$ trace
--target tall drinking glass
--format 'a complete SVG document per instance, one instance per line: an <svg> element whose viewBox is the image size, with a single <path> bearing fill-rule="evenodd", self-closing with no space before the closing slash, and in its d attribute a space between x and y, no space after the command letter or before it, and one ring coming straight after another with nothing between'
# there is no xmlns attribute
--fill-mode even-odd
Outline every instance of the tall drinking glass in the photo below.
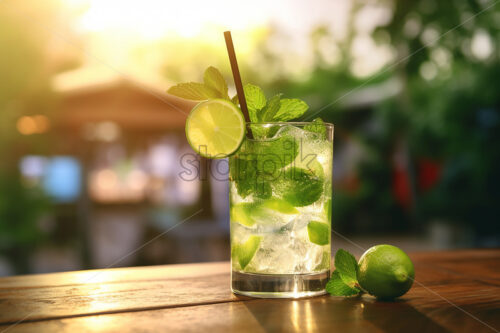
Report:
<svg viewBox="0 0 500 333"><path fill-rule="evenodd" d="M323 294L330 272L331 242L331 218L333 139L333 125L320 122L285 122L281 123L259 123L247 124L247 131L253 134L252 138L248 136L243 142L237 153L229 158L230 178L230 198L232 289L234 293L257 297L284 298L296 298Z"/></svg>

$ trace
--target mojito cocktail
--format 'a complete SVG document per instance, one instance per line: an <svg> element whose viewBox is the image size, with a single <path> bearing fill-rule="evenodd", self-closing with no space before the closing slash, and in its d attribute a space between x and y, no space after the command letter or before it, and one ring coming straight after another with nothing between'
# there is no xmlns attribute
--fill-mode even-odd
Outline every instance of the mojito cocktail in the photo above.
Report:
<svg viewBox="0 0 500 333"><path fill-rule="evenodd" d="M247 123L247 133L253 133L253 139L247 136L237 152L229 157L230 177L230 198L232 290L236 293L259 297L301 297L323 294L330 273L331 239L332 158L333 152L333 125L320 122L303 123L291 122L280 123Z"/></svg>
<svg viewBox="0 0 500 333"><path fill-rule="evenodd" d="M190 112L186 120L186 139L196 153L210 159L229 158L230 208L230 230L232 277L231 290L236 293L257 297L303 297L323 294L330 275L333 131L333 125L325 123L318 117L311 122L290 122L303 116L309 108L307 103L297 98L285 98L281 93L268 98L260 87L252 84L241 85L233 50L230 56L237 94L230 97L227 83L220 71L213 67L208 67L203 76L203 83L195 82L180 83L168 89L168 93L190 100L200 101ZM232 43L228 43L228 51L232 50Z"/></svg>

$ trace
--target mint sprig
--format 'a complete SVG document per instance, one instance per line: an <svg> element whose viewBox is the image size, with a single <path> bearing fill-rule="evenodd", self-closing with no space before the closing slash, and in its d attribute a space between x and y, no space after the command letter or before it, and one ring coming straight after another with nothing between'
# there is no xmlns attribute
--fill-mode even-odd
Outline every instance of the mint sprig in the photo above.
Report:
<svg viewBox="0 0 500 333"><path fill-rule="evenodd" d="M357 278L358 265L353 255L347 251L339 249L335 256L335 268L336 268L327 284L326 291L335 296L351 296L359 294L361 291Z"/></svg>
<svg viewBox="0 0 500 333"><path fill-rule="evenodd" d="M303 101L299 99L281 99L280 104L280 108L274 118L278 121L284 122L295 119L301 116L308 110L309 106Z"/></svg>
<svg viewBox="0 0 500 333"><path fill-rule="evenodd" d="M251 122L255 123L268 122L286 122L297 118L303 115L309 108L305 102L299 99L294 99L282 98L282 94L278 94L267 100L262 89L256 85L246 84L243 88ZM181 83L171 87L167 91L168 93L187 100L201 101L220 98L230 101L236 105L239 105L238 95L234 95L231 99L228 94L228 85L219 70L211 66L205 70L203 78L203 83L193 82ZM266 135L268 133L262 132L258 137Z"/></svg>
<svg viewBox="0 0 500 333"><path fill-rule="evenodd" d="M219 98L229 100L227 83L219 70L211 66L204 71L204 83L199 83L195 82L181 83L171 87L166 92L170 94L182 98L190 100L200 101Z"/></svg>
<svg viewBox="0 0 500 333"><path fill-rule="evenodd" d="M250 116L251 122L285 122L302 116L308 109L308 105L303 101L299 99L292 99L282 98L282 94L275 95L271 98L266 100L263 90L259 87L251 84L245 84L244 89L245 97Z"/></svg>
<svg viewBox="0 0 500 333"><path fill-rule="evenodd" d="M261 111L259 116L259 120L262 122L277 121L275 117L281 106L280 100L282 95L283 94L277 94L270 99L268 100L266 105Z"/></svg>
<svg viewBox="0 0 500 333"><path fill-rule="evenodd" d="M244 85L244 92L250 119L251 121L256 123L259 122L260 114L261 110L266 106L266 98L261 88L255 85L249 84Z"/></svg>
<svg viewBox="0 0 500 333"><path fill-rule="evenodd" d="M219 70L214 67L210 66L205 70L204 75L204 85L212 88L220 93L221 97L225 99L229 99L228 94L228 87L226 82Z"/></svg>
<svg viewBox="0 0 500 333"><path fill-rule="evenodd" d="M211 99L220 98L221 97L220 93L211 87L209 87L201 83L191 82L186 83L181 83L169 88L167 92L172 95L185 99L191 100L200 101Z"/></svg>
<svg viewBox="0 0 500 333"><path fill-rule="evenodd" d="M317 133L321 138L326 139L326 128L321 118L315 118L312 122L312 123L305 126L304 125L304 130L311 131L309 132Z"/></svg>
<svg viewBox="0 0 500 333"><path fill-rule="evenodd" d="M344 249L339 249L335 256L335 266L343 282L350 286L354 286L357 282L357 269L358 267L357 262L353 255L347 251L343 250Z"/></svg>
<svg viewBox="0 0 500 333"><path fill-rule="evenodd" d="M351 287L345 284L340 277L338 271L334 271L331 278L327 284L326 287L326 291L332 295L337 296L351 296L359 294L360 290L359 289L355 287Z"/></svg>

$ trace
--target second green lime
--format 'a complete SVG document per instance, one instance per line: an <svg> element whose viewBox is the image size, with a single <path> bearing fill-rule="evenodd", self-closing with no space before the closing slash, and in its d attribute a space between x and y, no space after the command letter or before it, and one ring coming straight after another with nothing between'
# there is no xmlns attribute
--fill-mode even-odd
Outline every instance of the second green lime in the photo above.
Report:
<svg viewBox="0 0 500 333"><path fill-rule="evenodd" d="M400 296L404 294L411 288L415 276L414 267L412 262L405 252L395 246L383 244L375 246L367 250L362 256L359 261L359 270L357 276L359 283L363 289L372 295L382 299L392 299Z"/></svg>

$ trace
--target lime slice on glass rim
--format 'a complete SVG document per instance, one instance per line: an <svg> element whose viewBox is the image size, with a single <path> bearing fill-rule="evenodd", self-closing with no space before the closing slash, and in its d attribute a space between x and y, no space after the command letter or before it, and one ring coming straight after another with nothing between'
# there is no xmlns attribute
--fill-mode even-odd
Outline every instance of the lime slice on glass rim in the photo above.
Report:
<svg viewBox="0 0 500 333"><path fill-rule="evenodd" d="M215 159L227 157L237 151L245 137L246 127L243 115L239 109L231 102L221 99L216 99L202 102L195 106L190 113L186 121L186 125L185 129L188 142L195 152L204 157Z"/></svg>

